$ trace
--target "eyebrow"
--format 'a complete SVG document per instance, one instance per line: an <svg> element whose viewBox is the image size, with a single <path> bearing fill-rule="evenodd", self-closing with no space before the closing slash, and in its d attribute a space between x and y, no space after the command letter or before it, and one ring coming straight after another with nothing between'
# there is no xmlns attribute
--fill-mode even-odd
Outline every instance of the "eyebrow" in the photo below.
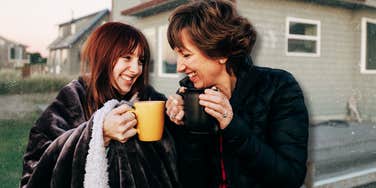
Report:
<svg viewBox="0 0 376 188"><path fill-rule="evenodd" d="M178 50L178 52L182 52L184 49L184 51L188 51L188 52L192 53L192 51L184 47L180 47L182 48L177 48Z"/></svg>

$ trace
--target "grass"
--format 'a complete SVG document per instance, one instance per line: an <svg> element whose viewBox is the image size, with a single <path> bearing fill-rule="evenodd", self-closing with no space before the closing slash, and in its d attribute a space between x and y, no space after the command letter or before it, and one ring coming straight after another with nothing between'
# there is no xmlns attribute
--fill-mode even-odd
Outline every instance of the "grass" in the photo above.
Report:
<svg viewBox="0 0 376 188"><path fill-rule="evenodd" d="M12 188L19 187L20 178L22 174L22 169L23 155L25 151L28 140L30 128L31 128L36 120L41 115L37 108L37 104L49 104L56 95L56 92L52 93L38 93L18 95L6 95L0 96L0 184L0 188Z"/></svg>
<svg viewBox="0 0 376 188"><path fill-rule="evenodd" d="M34 123L41 113L37 113L37 105L42 104L49 104L56 95L56 91L60 90L65 85L74 78L64 77L59 77L51 75L37 75L26 78L22 78L19 71L1 69L0 72L0 188L12 188L19 187L20 179L22 174L23 156L28 142L29 132Z"/></svg>
<svg viewBox="0 0 376 188"><path fill-rule="evenodd" d="M20 179L22 171L22 157L25 150L28 140L28 136L30 129L38 116L38 113L33 113L27 117L20 119L0 120L0 180L1 184L0 187L7 188L13 188L19 186Z"/></svg>

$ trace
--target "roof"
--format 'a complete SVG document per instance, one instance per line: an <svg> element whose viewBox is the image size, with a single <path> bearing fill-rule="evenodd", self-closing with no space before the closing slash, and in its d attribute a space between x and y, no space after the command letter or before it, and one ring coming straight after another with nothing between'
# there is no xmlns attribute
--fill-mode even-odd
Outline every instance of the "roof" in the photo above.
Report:
<svg viewBox="0 0 376 188"><path fill-rule="evenodd" d="M188 2L188 0L151 0L144 3L142 3L128 9L121 11L121 14L124 15L134 16L141 17L151 16L151 15L170 10L184 3Z"/></svg>
<svg viewBox="0 0 376 188"><path fill-rule="evenodd" d="M2 36L0 36L0 39L5 41L9 43L12 43L19 46L27 47L27 45L22 44L18 42L16 42L12 40L6 38Z"/></svg>
<svg viewBox="0 0 376 188"><path fill-rule="evenodd" d="M120 12L122 15L131 16L143 17L150 16L154 14L170 10L177 7L178 6L187 2L189 1L187 0L152 0L145 2L124 10ZM297 1L304 1L312 3L316 3L325 5L334 6L338 6L346 8L354 9L367 7L368 8L376 8L376 0L294 0Z"/></svg>
<svg viewBox="0 0 376 188"><path fill-rule="evenodd" d="M92 30L95 25L107 15L108 15L110 10L106 9L101 11L72 20L68 22L66 22L59 24L59 28L63 27L63 26L72 24L78 22L79 22L85 19L88 19L88 21L72 35L65 36L61 37L59 37L52 42L48 47L51 50L65 48L69 48L76 42L80 39L88 32Z"/></svg>
<svg viewBox="0 0 376 188"><path fill-rule="evenodd" d="M337 6L351 9L368 8L376 8L376 1L374 0L302 0L305 1L315 3L332 6Z"/></svg>

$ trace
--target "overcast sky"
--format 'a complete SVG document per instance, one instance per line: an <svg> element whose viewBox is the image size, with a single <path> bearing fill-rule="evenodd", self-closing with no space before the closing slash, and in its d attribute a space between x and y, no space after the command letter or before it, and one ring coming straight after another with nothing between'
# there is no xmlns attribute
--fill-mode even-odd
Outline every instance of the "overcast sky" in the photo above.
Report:
<svg viewBox="0 0 376 188"><path fill-rule="evenodd" d="M58 24L68 21L73 17L75 18L90 14L105 9L111 9L111 0L0 0L0 35L6 38L23 44L28 46L27 50L30 52L40 52L47 57L48 53L47 47L57 36Z"/></svg>

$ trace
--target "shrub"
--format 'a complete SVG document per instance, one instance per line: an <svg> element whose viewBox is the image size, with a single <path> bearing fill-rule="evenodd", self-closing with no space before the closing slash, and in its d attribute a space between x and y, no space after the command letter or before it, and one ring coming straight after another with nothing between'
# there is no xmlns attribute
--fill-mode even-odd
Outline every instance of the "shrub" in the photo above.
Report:
<svg viewBox="0 0 376 188"><path fill-rule="evenodd" d="M12 80L21 79L21 72L19 71L17 71L13 69L0 69L0 79L3 80Z"/></svg>
<svg viewBox="0 0 376 188"><path fill-rule="evenodd" d="M35 93L52 92L60 90L60 89L72 80L72 78L68 77L55 76L51 75L43 75L33 76L29 78L22 79L19 75L19 77L11 76L7 77L12 79L7 79L4 75L4 78L1 74L0 87L0 94L16 94L31 93Z"/></svg>

